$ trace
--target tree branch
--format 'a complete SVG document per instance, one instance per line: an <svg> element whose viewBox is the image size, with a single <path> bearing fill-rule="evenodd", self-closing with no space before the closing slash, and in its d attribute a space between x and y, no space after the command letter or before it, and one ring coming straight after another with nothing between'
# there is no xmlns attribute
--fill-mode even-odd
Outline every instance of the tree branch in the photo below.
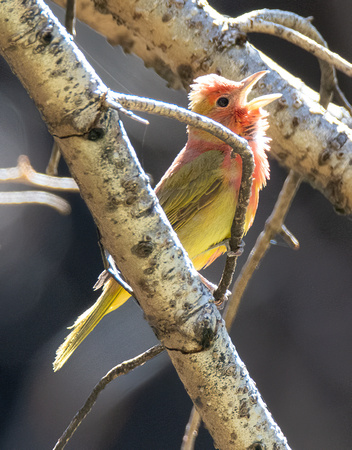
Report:
<svg viewBox="0 0 352 450"><path fill-rule="evenodd" d="M333 66L348 76L352 77L352 64L347 61L335 53L326 48L325 42L321 44L308 36L294 30L288 28L281 23L277 23L277 19L285 17L288 18L289 14L298 17L292 13L288 13L278 10L274 10L277 14L269 10L263 10L245 14L235 19L234 23L238 25L240 31L245 33L252 32L270 34L286 40L306 50L318 58ZM266 16L269 20L265 20Z"/></svg>
<svg viewBox="0 0 352 450"><path fill-rule="evenodd" d="M14 191L10 192L0 192L0 204L4 205L37 204L45 205L53 208L60 213L64 215L70 214L71 210L70 204L65 200L58 196L57 195L42 191Z"/></svg>
<svg viewBox="0 0 352 450"><path fill-rule="evenodd" d="M307 37L327 49L327 44L320 33L311 23L313 17L304 18L296 14L287 11L263 9L242 15L234 20L243 32L255 31L258 23L262 21L270 22L274 25L277 24L282 26L286 29L283 37L278 33L274 33L277 37L281 37L286 39L292 43L300 46L309 52L309 48L305 44L305 38ZM328 62L318 58L321 73L320 90L320 97L319 102L325 109L332 99L332 95L337 87L338 89L336 74L334 66ZM298 43L290 39L289 29L299 32L301 39ZM252 25L253 29L249 30Z"/></svg>
<svg viewBox="0 0 352 450"><path fill-rule="evenodd" d="M277 201L271 214L267 220L264 229L259 236L246 262L238 276L234 285L231 297L227 305L224 316L227 329L230 329L236 316L241 299L245 289L248 283L259 263L271 245L271 240L280 232L281 228L301 181L300 176L292 170L286 179Z"/></svg>
<svg viewBox="0 0 352 450"><path fill-rule="evenodd" d="M47 175L36 172L31 165L29 159L26 155L21 155L18 159L18 163L16 167L8 168L0 168L0 183L23 183L35 187L40 187L57 191L72 192L79 192L78 186L72 178L66 177L60 177Z"/></svg>

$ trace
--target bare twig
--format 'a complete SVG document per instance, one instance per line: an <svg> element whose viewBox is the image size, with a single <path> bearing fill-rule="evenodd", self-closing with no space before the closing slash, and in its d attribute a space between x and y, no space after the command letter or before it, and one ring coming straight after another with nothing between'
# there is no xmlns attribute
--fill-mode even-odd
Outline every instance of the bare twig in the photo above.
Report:
<svg viewBox="0 0 352 450"><path fill-rule="evenodd" d="M193 407L190 416L189 421L186 427L182 442L181 449L182 450L190 450L194 449L195 441L198 435L198 431L202 421L200 416L195 407Z"/></svg>
<svg viewBox="0 0 352 450"><path fill-rule="evenodd" d="M72 178L64 177L55 177L38 173L33 169L27 156L21 155L18 159L18 163L16 167L0 169L0 183L22 183L34 187L39 187L58 191L73 192L78 192L78 186ZM40 204L49 206L55 209L60 213L65 215L70 214L71 208L68 202L55 194L37 190L37 191L0 192L0 204L6 204L10 205L19 204Z"/></svg>
<svg viewBox="0 0 352 450"><path fill-rule="evenodd" d="M298 250L299 248L299 243L297 239L295 237L287 228L283 223L279 232L280 235L290 248L294 250Z"/></svg>
<svg viewBox="0 0 352 450"><path fill-rule="evenodd" d="M105 99L104 101L105 105L117 110L121 113L140 123L144 125L149 125L149 121L143 118L142 118L135 114L131 111L126 109L119 103L110 99L109 100Z"/></svg>
<svg viewBox="0 0 352 450"><path fill-rule="evenodd" d="M227 328L230 329L236 315L241 298L247 285L256 268L266 252L270 248L272 239L276 234L280 232L283 222L290 207L293 199L300 184L301 180L300 176L296 173L291 171L288 176L281 191L272 213L268 219L262 232L259 236L253 249L247 261L243 267L235 283L230 300L227 305L224 316Z"/></svg>
<svg viewBox="0 0 352 450"><path fill-rule="evenodd" d="M49 206L55 209L60 213L64 215L70 214L71 208L68 202L60 197L54 194L42 191L18 191L14 192L0 192L0 204L4 205L25 204L39 204Z"/></svg>
<svg viewBox="0 0 352 450"><path fill-rule="evenodd" d="M327 43L319 32L311 23L312 17L304 18L291 12L279 10L261 9L263 10L254 11L239 17L235 19L236 24L238 22L242 25L242 20L246 23L253 20L254 32L258 22L265 21L274 23L296 31L305 37L312 39L317 43L328 49ZM332 98L332 95L337 85L337 80L334 66L331 64L319 58L318 59L321 71L320 94L320 103L325 109ZM290 39L290 35L287 31L287 39Z"/></svg>
<svg viewBox="0 0 352 450"><path fill-rule="evenodd" d="M226 293L230 286L237 263L237 259L242 253L242 239L244 232L245 219L248 203L248 202L244 196L246 192L251 191L253 171L249 172L247 168L243 166L241 178L241 182L235 214L231 228L231 235L229 244L230 246L230 252L228 252L222 276L218 287L213 295L218 304L222 304L226 297Z"/></svg>
<svg viewBox="0 0 352 450"><path fill-rule="evenodd" d="M338 85L336 85L335 88L335 93L337 97L345 108L346 108L350 115L352 116L352 105L351 105Z"/></svg>
<svg viewBox="0 0 352 450"><path fill-rule="evenodd" d="M152 114L169 117L192 126L206 131L212 134L227 144L232 147L234 153L239 154L248 172L252 175L254 166L253 154L247 140L231 132L228 128L213 120L205 116L200 115L179 106L147 98L138 97L136 96L109 91L106 95L106 105L119 110L123 106L124 108L146 112ZM251 192L249 188L248 200ZM117 102L116 106L113 104Z"/></svg>
<svg viewBox="0 0 352 450"><path fill-rule="evenodd" d="M11 168L4 168L0 169L0 183L21 183L35 187L39 187L57 191L74 192L78 192L79 189L76 183L72 178L66 177L58 177L42 174L35 171L31 165L27 156L21 155L18 159L18 166Z"/></svg>
<svg viewBox="0 0 352 450"><path fill-rule="evenodd" d="M76 4L76 0L67 0L66 8L65 21L65 27L68 33L70 33L73 37L76 34L75 29Z"/></svg>
<svg viewBox="0 0 352 450"><path fill-rule="evenodd" d="M61 154L60 149L58 144L55 140L54 142L51 154L46 170L46 174L52 176L57 176L58 174L58 166L61 158Z"/></svg>
<svg viewBox="0 0 352 450"><path fill-rule="evenodd" d="M333 65L337 69L351 77L352 75L352 64L337 54L324 47L323 45L319 44L312 39L294 30L279 24L260 19L258 20L251 20L250 13L247 15L243 15L233 21L238 26L239 30L245 33L254 32L274 35L282 38L308 51L316 57Z"/></svg>
<svg viewBox="0 0 352 450"><path fill-rule="evenodd" d="M125 375L133 370L137 367L142 365L162 352L164 349L163 345L158 344L148 350L140 355L134 358L124 362L116 366L107 373L99 382L95 387L80 410L76 414L67 428L55 445L54 450L62 450L73 435L78 427L82 422L84 418L88 415L95 403L99 394L100 394L109 383L121 375Z"/></svg>

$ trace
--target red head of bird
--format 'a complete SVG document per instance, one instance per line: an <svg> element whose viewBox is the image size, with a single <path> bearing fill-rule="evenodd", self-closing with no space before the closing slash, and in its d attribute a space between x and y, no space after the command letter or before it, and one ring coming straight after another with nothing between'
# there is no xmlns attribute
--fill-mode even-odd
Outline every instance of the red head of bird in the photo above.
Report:
<svg viewBox="0 0 352 450"><path fill-rule="evenodd" d="M273 94L265 95L247 102L247 98L253 87L268 71L264 70L253 74L239 82L230 80L215 74L211 74L198 77L191 86L191 90L189 94L189 105L191 110L195 112L206 116L226 126L237 134L249 140L255 133L257 129L266 130L268 126L266 121L258 123L258 120L267 118L268 113L262 109L266 105L279 98L282 94ZM204 134L199 130L190 129L197 134ZM211 139L208 135L207 139Z"/></svg>
<svg viewBox="0 0 352 450"><path fill-rule="evenodd" d="M269 177L269 166L267 160L266 152L269 148L269 140L265 132L268 127L267 117L268 113L262 108L282 96L279 94L271 94L258 97L248 101L247 98L253 87L268 71L264 70L253 74L238 82L230 80L215 74L211 74L198 77L191 86L191 90L189 94L189 106L192 111L206 116L228 127L231 131L248 140L253 152L256 167L253 174L256 186L260 189ZM225 144L217 138L204 131L190 127L188 129L189 134L188 145L205 151L215 148L226 148Z"/></svg>

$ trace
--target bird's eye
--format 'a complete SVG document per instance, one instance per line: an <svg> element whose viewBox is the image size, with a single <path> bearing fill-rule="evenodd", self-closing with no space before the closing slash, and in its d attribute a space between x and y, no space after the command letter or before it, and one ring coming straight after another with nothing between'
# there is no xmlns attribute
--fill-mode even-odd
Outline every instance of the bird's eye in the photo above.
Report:
<svg viewBox="0 0 352 450"><path fill-rule="evenodd" d="M218 106L223 107L224 107L228 106L229 102L229 99L226 97L221 97L216 101L218 102L216 102Z"/></svg>

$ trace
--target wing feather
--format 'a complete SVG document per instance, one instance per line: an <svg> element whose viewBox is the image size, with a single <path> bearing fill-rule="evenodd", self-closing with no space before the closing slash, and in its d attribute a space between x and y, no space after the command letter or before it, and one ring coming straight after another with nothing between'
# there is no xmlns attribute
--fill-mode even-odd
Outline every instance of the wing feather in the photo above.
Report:
<svg viewBox="0 0 352 450"><path fill-rule="evenodd" d="M198 156L196 164L192 161L184 165L167 177L162 179L156 189L159 200L171 224L176 231L187 224L189 220L193 218L198 211L208 206L214 201L219 194L222 187L223 181L221 166L224 157L221 151L212 150L214 151L208 151Z"/></svg>

